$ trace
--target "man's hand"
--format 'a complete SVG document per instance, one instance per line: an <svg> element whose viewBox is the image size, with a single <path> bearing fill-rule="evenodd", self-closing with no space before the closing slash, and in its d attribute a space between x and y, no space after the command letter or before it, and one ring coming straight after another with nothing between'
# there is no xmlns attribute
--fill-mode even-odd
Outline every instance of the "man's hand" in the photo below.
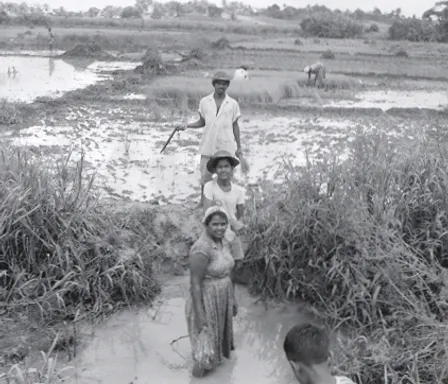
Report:
<svg viewBox="0 0 448 384"><path fill-rule="evenodd" d="M242 155L242 151L241 148L238 148L235 153L236 157L238 157L238 158Z"/></svg>
<svg viewBox="0 0 448 384"><path fill-rule="evenodd" d="M184 131L188 128L187 124L183 124L185 125L178 125L176 128L177 131Z"/></svg>

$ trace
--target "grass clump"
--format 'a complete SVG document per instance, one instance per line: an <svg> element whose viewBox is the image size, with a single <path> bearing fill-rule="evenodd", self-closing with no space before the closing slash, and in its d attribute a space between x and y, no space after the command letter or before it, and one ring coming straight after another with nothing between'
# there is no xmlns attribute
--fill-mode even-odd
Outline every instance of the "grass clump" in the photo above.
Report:
<svg viewBox="0 0 448 384"><path fill-rule="evenodd" d="M395 56L400 57L408 58L409 56L408 52L407 51L403 49L400 49L394 53Z"/></svg>
<svg viewBox="0 0 448 384"><path fill-rule="evenodd" d="M264 295L303 300L313 304L332 325L344 330L351 341L342 341L336 357L340 371L351 376L360 383L442 383L448 376L445 368L448 338L446 331L447 263L448 222L447 209L448 174L443 159L423 146L411 148L405 153L380 134L359 133L350 147L347 161L340 164L331 159L299 169L290 167L284 187L266 187L264 197L257 204L258 215L253 215L250 224L252 240L246 259L246 275L253 291Z"/></svg>
<svg viewBox="0 0 448 384"><path fill-rule="evenodd" d="M223 50L224 49L230 49L231 47L229 40L225 37L222 37L217 40L211 43L212 48L217 49Z"/></svg>
<svg viewBox="0 0 448 384"><path fill-rule="evenodd" d="M25 122L35 111L35 107L29 104L16 102L9 102L3 99L0 99L0 125L8 126L17 124L21 124Z"/></svg>
<svg viewBox="0 0 448 384"><path fill-rule="evenodd" d="M118 220L103 210L94 191L94 178L86 175L82 157L75 167L71 166L70 157L57 160L54 167L33 160L28 152L2 149L0 153L0 182L2 233L1 251L2 299L12 309L28 309L44 320L55 321L62 319L72 320L78 314L86 311L95 316L105 314L121 306L150 300L158 291L158 285L152 273L151 258L142 258L137 240L131 238L126 231L122 231L125 219Z"/></svg>
<svg viewBox="0 0 448 384"><path fill-rule="evenodd" d="M335 55L331 50L327 50L323 52L321 56L322 59L327 59L331 60L335 59Z"/></svg>

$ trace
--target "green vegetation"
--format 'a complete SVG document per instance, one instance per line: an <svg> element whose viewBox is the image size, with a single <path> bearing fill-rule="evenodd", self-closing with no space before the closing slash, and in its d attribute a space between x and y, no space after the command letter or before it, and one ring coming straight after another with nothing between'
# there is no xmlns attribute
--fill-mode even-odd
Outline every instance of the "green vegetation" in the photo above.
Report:
<svg viewBox="0 0 448 384"><path fill-rule="evenodd" d="M284 99L306 97L314 97L317 91L312 87L307 87L307 77L300 74L287 72L269 76L267 71L253 71L252 78L248 81L236 81L232 83L229 89L229 94L237 100L243 105L249 106L257 104L266 104L277 103ZM210 78L203 78L180 76L169 76L171 77L157 79L145 88L147 94L149 98L154 98L159 102L172 103L173 101L178 105L190 105L196 108L201 98L212 91L211 81ZM327 78L326 89L343 90L353 90L361 85L349 77L335 75Z"/></svg>
<svg viewBox="0 0 448 384"><path fill-rule="evenodd" d="M430 382L441 383L447 379L445 366L447 338L445 333L447 278L446 265L448 236L445 230L448 224L446 198L448 187L448 175L445 164L446 152L434 143L417 140L418 144L396 142L383 134L360 131L352 142L347 160L339 165L330 157L300 169L290 168L286 185L267 187L262 199L256 202L257 211L252 213L250 237L252 241L245 266L252 290L261 295L305 300L314 305L333 327L347 330L352 341L336 351L339 370L365 383L395 383L407 376L412 383Z"/></svg>
<svg viewBox="0 0 448 384"><path fill-rule="evenodd" d="M303 19L300 24L303 32L306 36L313 36L325 38L336 38L340 39L349 38L353 38L362 36L364 29L363 25L345 16L340 15L336 16L330 14L324 13L319 15L313 15Z"/></svg>
<svg viewBox="0 0 448 384"><path fill-rule="evenodd" d="M31 158L29 153L21 151L2 149L0 159L0 192L2 196L2 256L1 269L2 301L8 303L8 307L18 311L26 309L34 313L44 321L71 320L86 312L95 317L117 309L121 306L150 300L158 291L158 286L152 274L153 262L145 253L148 248L143 239L139 239L128 230L130 225L127 217L116 218L104 209L93 190L94 178L88 175L82 158L75 168L70 167L69 158L61 158L53 167Z"/></svg>

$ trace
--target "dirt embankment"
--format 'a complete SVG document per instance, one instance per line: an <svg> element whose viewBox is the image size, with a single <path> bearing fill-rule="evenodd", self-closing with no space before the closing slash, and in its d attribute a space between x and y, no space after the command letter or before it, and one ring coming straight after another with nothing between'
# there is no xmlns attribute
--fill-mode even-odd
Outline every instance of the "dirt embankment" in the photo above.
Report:
<svg viewBox="0 0 448 384"><path fill-rule="evenodd" d="M78 44L72 49L59 56L62 58L92 58L98 60L113 60L117 58L104 50L98 45L93 43L91 44Z"/></svg>

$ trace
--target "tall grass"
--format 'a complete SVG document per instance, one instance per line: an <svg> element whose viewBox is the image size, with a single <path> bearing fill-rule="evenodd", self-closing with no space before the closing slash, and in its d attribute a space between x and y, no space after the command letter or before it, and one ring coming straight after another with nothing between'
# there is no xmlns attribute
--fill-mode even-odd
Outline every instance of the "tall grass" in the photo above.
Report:
<svg viewBox="0 0 448 384"><path fill-rule="evenodd" d="M441 157L436 149L418 145L407 150L389 143L387 137L374 133L360 133L352 143L348 160L341 164L330 159L298 169L289 166L288 181L284 186L266 187L263 199L256 206L258 214L253 213L250 224L252 240L245 267L251 288L262 295L301 299L313 304L334 327L348 332L352 342L342 342L336 355L340 371L350 375L360 383L441 383L448 378L446 366L448 338L446 323L448 273L446 269L448 232L447 200L448 178L445 157Z"/></svg>
<svg viewBox="0 0 448 384"><path fill-rule="evenodd" d="M6 293L2 299L11 310L26 310L44 320L73 319L80 313L87 311L94 316L105 314L121 306L149 300L158 292L158 285L152 273L152 259L140 255L141 244L134 238L125 237L122 233L123 227L127 225L125 216L114 217L103 210L94 191L94 176L87 176L82 159L73 166L69 157L53 160L53 166L32 159L30 153L2 148L0 152L0 189L1 201L0 218L2 225L0 249L1 255L1 283Z"/></svg>

